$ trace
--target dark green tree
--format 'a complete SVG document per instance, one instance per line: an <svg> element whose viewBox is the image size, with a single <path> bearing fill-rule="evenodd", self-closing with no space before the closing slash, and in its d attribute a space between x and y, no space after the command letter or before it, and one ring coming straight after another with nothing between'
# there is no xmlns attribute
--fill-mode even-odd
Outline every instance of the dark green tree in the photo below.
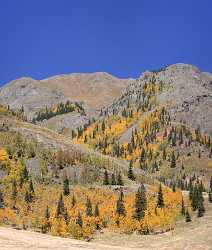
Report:
<svg viewBox="0 0 212 250"><path fill-rule="evenodd" d="M186 211L185 212L185 207L183 198L182 197L181 208L181 214L184 215L185 215Z"/></svg>
<svg viewBox="0 0 212 250"><path fill-rule="evenodd" d="M191 222L191 217L188 211L188 208L186 211L185 218L186 223L187 222Z"/></svg>
<svg viewBox="0 0 212 250"><path fill-rule="evenodd" d="M64 214L65 208L64 204L63 195L61 194L57 204L56 217L57 218L62 215Z"/></svg>
<svg viewBox="0 0 212 250"><path fill-rule="evenodd" d="M90 199L88 198L87 197L86 208L86 215L90 217L94 216L93 215L92 204Z"/></svg>
<svg viewBox="0 0 212 250"><path fill-rule="evenodd" d="M158 208L163 208L165 206L163 196L162 186L160 183L159 188L158 194L157 205Z"/></svg>
<svg viewBox="0 0 212 250"><path fill-rule="evenodd" d="M0 189L0 209L4 208L5 204L4 203L4 199L2 191Z"/></svg>
<svg viewBox="0 0 212 250"><path fill-rule="evenodd" d="M76 203L76 199L73 193L71 204L73 209L73 207L74 207Z"/></svg>
<svg viewBox="0 0 212 250"><path fill-rule="evenodd" d="M176 166L176 158L173 150L171 157L171 163L170 167L173 168L177 167Z"/></svg>
<svg viewBox="0 0 212 250"><path fill-rule="evenodd" d="M63 181L63 192L64 196L66 196L70 194L69 184L69 180L67 176L66 175Z"/></svg>
<svg viewBox="0 0 212 250"><path fill-rule="evenodd" d="M125 216L126 214L126 212L124 204L124 199L123 201L124 195L122 190L121 190L119 198L117 201L116 208L116 213L120 216Z"/></svg>
<svg viewBox="0 0 212 250"><path fill-rule="evenodd" d="M147 208L147 203L146 192L145 188L143 184L142 183L140 187L139 187L135 197L135 211L134 218L138 220L139 220L143 219L145 215L145 211Z"/></svg>
<svg viewBox="0 0 212 250"><path fill-rule="evenodd" d="M103 185L109 185L109 179L107 170L105 170L104 174L104 178Z"/></svg>
<svg viewBox="0 0 212 250"><path fill-rule="evenodd" d="M116 182L115 175L116 174L112 173L111 180L111 185L116 185Z"/></svg>
<svg viewBox="0 0 212 250"><path fill-rule="evenodd" d="M134 175L132 167L133 169L133 163L131 159L129 166L128 174L128 178L132 180L133 182L135 180L135 176Z"/></svg>
<svg viewBox="0 0 212 250"><path fill-rule="evenodd" d="M117 179L117 185L123 186L124 184L122 178L121 172L119 171Z"/></svg>
<svg viewBox="0 0 212 250"><path fill-rule="evenodd" d="M95 207L94 217L95 215L95 217L99 217L100 214L99 209L98 202Z"/></svg>
<svg viewBox="0 0 212 250"><path fill-rule="evenodd" d="M79 211L78 214L76 221L76 225L77 223L81 228L83 226L83 222L81 213Z"/></svg>

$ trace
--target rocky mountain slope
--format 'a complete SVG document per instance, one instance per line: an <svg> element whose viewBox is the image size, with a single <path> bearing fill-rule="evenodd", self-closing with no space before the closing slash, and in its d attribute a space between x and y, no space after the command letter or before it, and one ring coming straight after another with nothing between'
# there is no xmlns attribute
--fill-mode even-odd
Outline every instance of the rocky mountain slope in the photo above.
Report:
<svg viewBox="0 0 212 250"><path fill-rule="evenodd" d="M126 106L128 101L138 103L139 98L142 93L142 88L146 82L154 80L157 83L163 83L164 87L162 92L156 96L157 105L166 107L168 111L170 111L172 117L175 121L184 123L196 129L199 125L204 133L212 134L212 74L200 72L196 67L186 64L176 64L161 69L157 71L151 72L148 71L143 73L138 79L129 85L118 99L113 102L114 103L105 109L111 113L113 109L119 111L122 107Z"/></svg>
<svg viewBox="0 0 212 250"><path fill-rule="evenodd" d="M64 75L60 75L41 80L35 80L29 77L25 77L12 81L5 85L0 90L0 103L9 106L14 109L21 109L22 105L24 108L24 113L27 117L28 120L32 120L40 110L46 107L53 108L60 103L64 103L68 100L75 102L76 101L82 105L85 112L82 114L78 112L74 112L48 119L40 123L42 126L51 128L59 132L63 131L66 128L76 128L85 124L92 117L96 116L96 110L112 102L113 99L119 96L121 92L127 85L130 80L126 79L126 80L119 79L107 73L101 72L95 73L74 74Z"/></svg>

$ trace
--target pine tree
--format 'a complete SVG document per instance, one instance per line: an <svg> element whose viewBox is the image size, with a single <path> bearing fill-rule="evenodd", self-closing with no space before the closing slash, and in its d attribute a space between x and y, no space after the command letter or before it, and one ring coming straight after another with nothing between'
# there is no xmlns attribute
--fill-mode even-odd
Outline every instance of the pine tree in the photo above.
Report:
<svg viewBox="0 0 212 250"><path fill-rule="evenodd" d="M132 168L133 164L131 159L129 166L128 174L128 178L132 180L133 182L135 179L135 178Z"/></svg>
<svg viewBox="0 0 212 250"><path fill-rule="evenodd" d="M99 217L100 213L99 214L99 209L98 202L95 207L94 217L95 215L95 217Z"/></svg>
<svg viewBox="0 0 212 250"><path fill-rule="evenodd" d="M25 198L24 199L26 203L31 203L33 198L32 197L31 193L27 190L26 190L25 194Z"/></svg>
<svg viewBox="0 0 212 250"><path fill-rule="evenodd" d="M143 163L145 162L146 158L146 153L143 147L142 149L140 158L140 162Z"/></svg>
<svg viewBox="0 0 212 250"><path fill-rule="evenodd" d="M57 204L56 217L57 218L61 215L63 215L65 210L64 202L63 197L63 195L61 194Z"/></svg>
<svg viewBox="0 0 212 250"><path fill-rule="evenodd" d="M173 150L171 157L171 163L170 167L173 168L177 167L176 166L176 158Z"/></svg>
<svg viewBox="0 0 212 250"><path fill-rule="evenodd" d="M147 203L146 192L145 188L143 184L142 183L138 190L135 197L135 210L134 219L135 217L138 221L139 220L143 219L145 215L145 211L147 208Z"/></svg>
<svg viewBox="0 0 212 250"><path fill-rule="evenodd" d="M124 216L126 215L126 211L125 209L123 197L124 197L123 191L121 190L119 198L117 201L116 208L116 213L120 216Z"/></svg>
<svg viewBox="0 0 212 250"><path fill-rule="evenodd" d="M111 185L116 185L116 182L115 175L116 174L112 173L111 180Z"/></svg>
<svg viewBox="0 0 212 250"><path fill-rule="evenodd" d="M30 180L29 187L29 191L33 196L34 192L34 189L32 180Z"/></svg>
<svg viewBox="0 0 212 250"><path fill-rule="evenodd" d="M2 191L0 189L0 209L4 208L5 204L4 203L4 199Z"/></svg>
<svg viewBox="0 0 212 250"><path fill-rule="evenodd" d="M117 180L117 185L123 186L124 184L122 179L121 172L119 172Z"/></svg>
<svg viewBox="0 0 212 250"><path fill-rule="evenodd" d="M83 223L82 216L80 212L78 212L78 215L76 220L76 224L78 224L82 229Z"/></svg>
<svg viewBox="0 0 212 250"><path fill-rule="evenodd" d="M63 181L63 192L64 196L66 196L70 194L69 184L69 180L67 176L66 175Z"/></svg>
<svg viewBox="0 0 212 250"><path fill-rule="evenodd" d="M208 196L209 203L212 203L212 191L209 191Z"/></svg>
<svg viewBox="0 0 212 250"><path fill-rule="evenodd" d="M23 173L23 177L24 181L28 181L29 177L29 175L28 171L26 167L26 165L24 165L23 171L22 175Z"/></svg>
<svg viewBox="0 0 212 250"><path fill-rule="evenodd" d="M187 222L191 222L191 217L188 211L188 208L186 211L185 218L186 223Z"/></svg>
<svg viewBox="0 0 212 250"><path fill-rule="evenodd" d="M90 217L94 216L93 215L92 206L91 202L89 198L87 198L86 207L86 215Z"/></svg>
<svg viewBox="0 0 212 250"><path fill-rule="evenodd" d="M103 185L109 185L109 179L107 170L105 170L104 174L104 178Z"/></svg>
<svg viewBox="0 0 212 250"><path fill-rule="evenodd" d="M47 205L45 212L45 216L46 220L49 220L50 216L49 207Z"/></svg>
<svg viewBox="0 0 212 250"><path fill-rule="evenodd" d="M185 212L185 207L183 198L182 197L181 208L181 214L184 215L185 215L186 211Z"/></svg>
<svg viewBox="0 0 212 250"><path fill-rule="evenodd" d="M74 205L75 207L76 201L74 194L73 193L71 204L73 209Z"/></svg>
<svg viewBox="0 0 212 250"><path fill-rule="evenodd" d="M17 197L17 184L15 178L12 182L12 199L15 201Z"/></svg>
<svg viewBox="0 0 212 250"><path fill-rule="evenodd" d="M211 175L210 182L210 189L212 192L212 177Z"/></svg>
<svg viewBox="0 0 212 250"><path fill-rule="evenodd" d="M198 204L198 217L200 217L204 216L205 210L204 205L202 201L201 200Z"/></svg>
<svg viewBox="0 0 212 250"><path fill-rule="evenodd" d="M162 185L160 183L158 194L157 207L159 208L163 208L165 206L164 202L162 189Z"/></svg>

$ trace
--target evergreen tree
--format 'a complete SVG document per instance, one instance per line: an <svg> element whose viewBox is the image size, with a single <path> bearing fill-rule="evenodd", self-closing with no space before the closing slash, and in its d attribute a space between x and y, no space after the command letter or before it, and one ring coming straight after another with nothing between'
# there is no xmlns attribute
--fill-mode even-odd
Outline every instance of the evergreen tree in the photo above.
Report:
<svg viewBox="0 0 212 250"><path fill-rule="evenodd" d="M15 178L12 182L12 199L15 201L17 197L17 184Z"/></svg>
<svg viewBox="0 0 212 250"><path fill-rule="evenodd" d="M63 195L61 194L57 204L56 217L57 218L61 215L63 215L65 210L64 202L63 197Z"/></svg>
<svg viewBox="0 0 212 250"><path fill-rule="evenodd" d="M71 204L73 209L74 205L75 207L76 201L74 194L73 193Z"/></svg>
<svg viewBox="0 0 212 250"><path fill-rule="evenodd" d="M24 165L23 171L22 175L23 173L23 177L24 181L28 181L29 177L29 175L28 171L26 167L26 165Z"/></svg>
<svg viewBox="0 0 212 250"><path fill-rule="evenodd" d="M198 217L200 217L204 216L205 210L204 206L203 201L200 201L198 204Z"/></svg>
<svg viewBox="0 0 212 250"><path fill-rule="evenodd" d="M133 165L132 161L131 159L129 166L128 174L128 178L132 180L133 182L135 179L135 177L132 169Z"/></svg>
<svg viewBox="0 0 212 250"><path fill-rule="evenodd" d="M117 180L117 185L123 186L124 184L122 179L121 172L119 172Z"/></svg>
<svg viewBox="0 0 212 250"><path fill-rule="evenodd" d="M94 217L95 215L95 217L99 217L100 213L99 214L99 209L98 202L95 207Z"/></svg>
<svg viewBox="0 0 212 250"><path fill-rule="evenodd" d="M144 163L146 159L146 153L144 148L143 147L141 151L140 162L143 163Z"/></svg>
<svg viewBox="0 0 212 250"><path fill-rule="evenodd" d="M2 191L0 189L0 209L4 208L5 204L4 203L4 199Z"/></svg>
<svg viewBox="0 0 212 250"><path fill-rule="evenodd" d="M49 220L50 216L49 207L47 205L45 212L45 216L46 220Z"/></svg>
<svg viewBox="0 0 212 250"><path fill-rule="evenodd" d="M212 191L210 190L208 194L208 197L209 203L212 203Z"/></svg>
<svg viewBox="0 0 212 250"><path fill-rule="evenodd" d="M210 182L210 189L212 192L212 177L211 175Z"/></svg>
<svg viewBox="0 0 212 250"><path fill-rule="evenodd" d="M32 180L30 180L29 187L29 191L33 196L34 192L34 189Z"/></svg>
<svg viewBox="0 0 212 250"><path fill-rule="evenodd" d="M145 211L147 208L147 203L146 192L145 188L143 184L142 183L138 190L135 197L135 210L134 219L135 217L138 221L139 220L143 219L145 215Z"/></svg>
<svg viewBox="0 0 212 250"><path fill-rule="evenodd" d="M116 209L116 213L120 216L124 216L126 215L126 211L125 209L123 197L124 197L123 191L121 189L121 191L118 201L117 199Z"/></svg>
<svg viewBox="0 0 212 250"><path fill-rule="evenodd" d="M109 185L109 179L107 170L105 170L104 174L104 178L103 185Z"/></svg>
<svg viewBox="0 0 212 250"><path fill-rule="evenodd" d="M89 198L87 198L86 207L86 215L90 217L94 216L93 215L92 206L91 202Z"/></svg>
<svg viewBox="0 0 212 250"><path fill-rule="evenodd" d="M67 176L66 175L63 181L63 192L64 196L66 196L70 194L69 184L69 180Z"/></svg>
<svg viewBox="0 0 212 250"><path fill-rule="evenodd" d="M177 167L176 166L176 158L173 150L171 157L171 163L170 167L173 168Z"/></svg>
<svg viewBox="0 0 212 250"><path fill-rule="evenodd" d="M77 223L81 228L83 226L83 222L81 213L79 211L78 214L76 221L76 225Z"/></svg>
<svg viewBox="0 0 212 250"><path fill-rule="evenodd" d="M164 202L162 189L162 185L160 183L159 188L158 194L157 207L159 208L163 208L165 206Z"/></svg>
<svg viewBox="0 0 212 250"><path fill-rule="evenodd" d="M33 198L32 199L32 195L27 189L25 193L25 198L24 198L26 203L31 203Z"/></svg>
<svg viewBox="0 0 212 250"><path fill-rule="evenodd" d="M116 174L112 173L111 180L111 185L116 185L116 182L115 175Z"/></svg>
<svg viewBox="0 0 212 250"><path fill-rule="evenodd" d="M191 217L188 211L188 208L186 211L185 218L186 223L187 222L191 222Z"/></svg>
<svg viewBox="0 0 212 250"><path fill-rule="evenodd" d="M186 211L185 212L185 207L183 198L182 197L181 208L181 214L184 215L185 215Z"/></svg>

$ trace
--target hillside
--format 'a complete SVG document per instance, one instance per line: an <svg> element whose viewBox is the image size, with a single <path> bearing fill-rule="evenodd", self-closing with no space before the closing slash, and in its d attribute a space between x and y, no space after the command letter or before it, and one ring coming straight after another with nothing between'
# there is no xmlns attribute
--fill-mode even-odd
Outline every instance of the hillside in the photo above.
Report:
<svg viewBox="0 0 212 250"><path fill-rule="evenodd" d="M201 73L195 66L184 64L175 64L155 71L145 72L136 80L124 81L124 85L128 83L127 87L123 89L123 83L106 73L78 74L59 76L40 81L36 81L26 78L12 82L1 89L0 100L0 125L0 224L26 230L26 229L62 237L92 240L102 244L116 244L118 248L129 240L131 247L138 247L135 242L139 242L145 249L157 247L150 239L155 239L161 248L168 249L175 244L177 250L186 244L183 234L199 247L199 242L189 237L188 230L204 229L204 236L208 238L208 229L203 224L211 216L212 186L212 76L208 73ZM171 239L166 235L170 235L173 229L177 234ZM71 78L73 93L68 88L69 82ZM82 91L87 83L88 93ZM117 241L121 233L123 242ZM119 85L119 91L111 90ZM105 94L100 96L103 87ZM114 96L110 96L110 91L114 92ZM46 237L48 242L54 239ZM73 99L77 94L80 99ZM206 248L210 240L205 243Z"/></svg>

